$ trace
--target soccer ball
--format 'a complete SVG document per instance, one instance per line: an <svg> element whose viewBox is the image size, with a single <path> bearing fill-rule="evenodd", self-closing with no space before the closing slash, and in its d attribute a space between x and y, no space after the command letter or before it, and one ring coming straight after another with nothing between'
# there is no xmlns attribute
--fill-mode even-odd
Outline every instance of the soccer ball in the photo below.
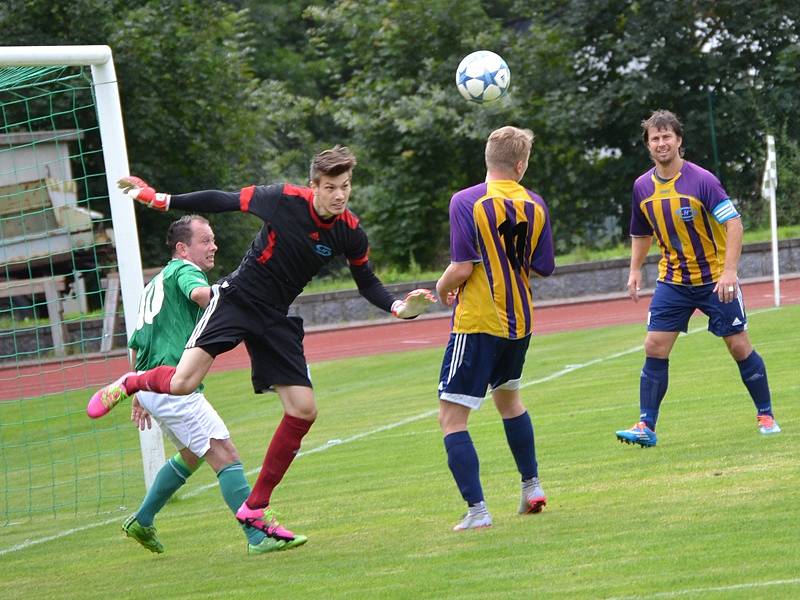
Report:
<svg viewBox="0 0 800 600"><path fill-rule="evenodd" d="M510 83L510 70L504 59L494 52L484 50L480 50L467 55L460 63L456 72L456 84L459 92L467 100L478 103L486 103L495 101L506 94Z"/></svg>

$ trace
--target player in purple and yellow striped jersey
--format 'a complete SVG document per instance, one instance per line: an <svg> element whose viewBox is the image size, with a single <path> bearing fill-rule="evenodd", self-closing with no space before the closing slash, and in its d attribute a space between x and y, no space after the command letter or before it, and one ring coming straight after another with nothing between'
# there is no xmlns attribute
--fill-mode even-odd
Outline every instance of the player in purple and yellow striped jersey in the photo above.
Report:
<svg viewBox="0 0 800 600"><path fill-rule="evenodd" d="M527 168L533 141L532 131L503 126L488 137L485 153L487 175L484 183L460 191L452 197L450 207L451 241L451 263L436 284L441 302L454 306L451 336L444 356L439 383L440 412L439 417L450 469L469 511L453 529L462 530L491 526L492 520L486 507L479 475L478 457L467 428L469 413L481 406L488 389L502 418L508 443L523 481L519 513L539 513L547 502L539 482L532 423L519 392L521 375L533 325L533 304L530 281L533 272L546 277L554 271L553 243L547 207L542 198L518 184Z"/></svg>
<svg viewBox="0 0 800 600"><path fill-rule="evenodd" d="M709 318L708 330L723 339L732 357L736 360L742 379L756 407L759 431L763 434L779 433L780 429L773 416L766 370L762 358L753 348L747 333L747 320L737 274L743 234L742 219L715 175L683 158L683 128L677 117L669 111L659 110L642 122L643 140L655 165L636 180L633 189L631 226L632 252L628 290L633 300L637 302L642 280L641 268L654 236L661 251L658 279L650 307L645 344L646 357L640 380L640 419L632 428L615 432L618 440L646 447L654 446L657 440L655 430L660 406L668 387L668 357L680 332L687 332L688 322L695 309L703 311Z"/></svg>

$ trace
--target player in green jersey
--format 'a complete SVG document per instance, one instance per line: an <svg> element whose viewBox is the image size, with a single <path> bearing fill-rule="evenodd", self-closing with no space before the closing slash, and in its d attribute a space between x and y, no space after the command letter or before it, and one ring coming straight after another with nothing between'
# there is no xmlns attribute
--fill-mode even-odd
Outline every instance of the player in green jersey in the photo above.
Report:
<svg viewBox="0 0 800 600"><path fill-rule="evenodd" d="M141 429L151 426L151 416L160 424L166 435L179 450L160 470L137 512L130 516L122 526L125 533L153 552L163 552L163 546L158 539L153 522L156 514L202 463L207 462L217 474L223 498L234 514L251 492L239 456L224 422L202 393L202 387L183 397L140 390L133 401L131 418ZM172 252L172 260L145 286L140 303L136 330L128 343L136 370L144 370L163 365L176 365L193 330L205 307L210 303L212 294L205 272L213 268L216 249L213 232L206 218L195 215L187 215L172 223L167 234L167 244ZM306 541L302 535L289 542L270 536L269 532L243 525L248 541L248 553L256 554L298 546Z"/></svg>

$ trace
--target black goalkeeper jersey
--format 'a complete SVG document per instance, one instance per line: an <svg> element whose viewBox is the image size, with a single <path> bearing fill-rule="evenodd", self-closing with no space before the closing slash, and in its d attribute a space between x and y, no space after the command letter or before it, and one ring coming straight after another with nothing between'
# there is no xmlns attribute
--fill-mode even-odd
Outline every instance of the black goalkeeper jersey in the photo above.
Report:
<svg viewBox="0 0 800 600"><path fill-rule="evenodd" d="M390 311L394 298L377 279L368 263L369 246L367 236L359 224L359 220L350 210L324 221L313 208L313 189L289 184L244 187L240 192L203 191L171 196L170 207L201 212L220 212L238 210L258 216L263 222L262 226L236 270L225 278L232 285L263 303L285 311L308 283L324 265L340 255L345 257L361 294L369 301L385 311Z"/></svg>

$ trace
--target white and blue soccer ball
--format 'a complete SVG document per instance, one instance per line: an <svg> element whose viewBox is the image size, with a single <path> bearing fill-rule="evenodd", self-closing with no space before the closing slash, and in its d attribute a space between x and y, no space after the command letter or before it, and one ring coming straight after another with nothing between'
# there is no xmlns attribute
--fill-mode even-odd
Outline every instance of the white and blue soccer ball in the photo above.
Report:
<svg viewBox="0 0 800 600"><path fill-rule="evenodd" d="M510 82L510 70L505 60L496 53L486 50L480 50L467 55L460 63L456 72L456 84L459 92L467 100L477 103L486 103L496 101L507 93Z"/></svg>

